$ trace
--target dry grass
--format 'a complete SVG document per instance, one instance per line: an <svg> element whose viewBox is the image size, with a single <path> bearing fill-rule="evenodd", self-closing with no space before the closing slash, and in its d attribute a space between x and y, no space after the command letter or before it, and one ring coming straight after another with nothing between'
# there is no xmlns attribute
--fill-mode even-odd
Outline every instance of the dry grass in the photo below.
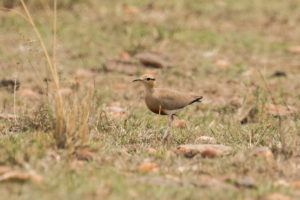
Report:
<svg viewBox="0 0 300 200"><path fill-rule="evenodd" d="M10 166L15 170L39 174L44 178L40 183L33 181L3 183L0 192L5 199L98 199L196 199L200 196L206 199L258 199L272 193L280 193L295 199L299 198L299 189L293 185L299 180L300 148L299 97L299 54L286 49L292 46L299 46L300 29L298 25L300 8L296 1L199 1L195 0L154 2L132 0L124 2L91 0L74 2L66 0L69 6L62 6L62 1L21 1L12 6L10 11L1 12L0 28L0 68L0 82L3 78L20 81L20 87L7 88L0 84L0 106L1 110L0 129L1 140L0 145L0 166ZM156 140L161 140L168 119L153 114L146 110L143 100L143 88L130 82L140 74L148 71L156 72L159 85L195 92L204 96L204 102L187 108L177 117L186 121L187 128L173 127L169 147L165 148ZM217 143L231 146L234 152L230 155L211 159L198 156L191 158L175 155L174 150L181 144L194 144L199 142L198 138L203 135L216 138ZM160 69L146 68L134 60L134 55L144 51L156 51L169 58L173 67ZM272 152L274 159L265 159L252 156L256 147L267 146ZM239 182L245 177L253 177L254 187L247 187ZM127 56L129 52L132 64L114 61ZM141 164L151 162L152 169L141 171Z"/></svg>
<svg viewBox="0 0 300 200"><path fill-rule="evenodd" d="M51 73L51 77L55 84L55 129L53 133L53 136L56 142L57 148L64 148L68 146L66 145L73 146L79 139L81 144L85 142L87 137L88 129L88 125L89 111L91 107L92 93L90 90L86 106L83 107L82 112L82 118L78 117L77 113L79 112L77 109L78 105L74 106L71 111L72 115L67 117L65 110L65 106L63 98L60 89L59 76L58 78L56 63L56 25L57 17L56 19L57 11L57 2L58 1L54 0L53 11L53 53L52 51L53 56L52 60L51 60L43 39L33 20L33 19L26 5L23 0L20 0L25 11L28 19L39 41L42 48L47 61L48 67ZM72 141L72 143L67 143L67 141ZM79 126L76 125L78 120Z"/></svg>

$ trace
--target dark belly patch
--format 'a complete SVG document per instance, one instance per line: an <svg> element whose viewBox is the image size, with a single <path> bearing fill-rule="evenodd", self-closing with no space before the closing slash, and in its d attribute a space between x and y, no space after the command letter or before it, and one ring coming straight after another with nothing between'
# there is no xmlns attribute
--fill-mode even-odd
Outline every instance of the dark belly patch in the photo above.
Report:
<svg viewBox="0 0 300 200"><path fill-rule="evenodd" d="M159 106L160 105L155 102L153 103L149 103L146 99L145 102L149 110L150 110L154 113L163 115L167 115L167 113L165 113L163 108Z"/></svg>
<svg viewBox="0 0 300 200"><path fill-rule="evenodd" d="M147 105L147 107L154 113L163 115L167 115L163 110L162 108L160 112L159 109L159 108L148 107Z"/></svg>

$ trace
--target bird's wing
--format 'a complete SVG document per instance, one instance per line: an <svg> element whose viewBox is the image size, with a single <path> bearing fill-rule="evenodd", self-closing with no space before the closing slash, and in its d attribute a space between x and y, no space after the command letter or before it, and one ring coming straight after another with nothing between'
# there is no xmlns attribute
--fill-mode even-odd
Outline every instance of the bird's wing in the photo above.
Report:
<svg viewBox="0 0 300 200"><path fill-rule="evenodd" d="M163 109L170 110L174 110L181 109L185 107L191 103L195 98L192 96L187 94L172 90L168 89L160 88L156 88L156 90L154 94L154 96L158 101L162 107Z"/></svg>

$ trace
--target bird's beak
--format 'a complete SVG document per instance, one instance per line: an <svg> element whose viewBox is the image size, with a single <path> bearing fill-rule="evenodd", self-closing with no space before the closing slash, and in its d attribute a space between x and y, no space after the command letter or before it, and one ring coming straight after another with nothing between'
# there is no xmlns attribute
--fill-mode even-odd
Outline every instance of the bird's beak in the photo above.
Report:
<svg viewBox="0 0 300 200"><path fill-rule="evenodd" d="M131 82L141 81L143 81L139 78L134 80Z"/></svg>

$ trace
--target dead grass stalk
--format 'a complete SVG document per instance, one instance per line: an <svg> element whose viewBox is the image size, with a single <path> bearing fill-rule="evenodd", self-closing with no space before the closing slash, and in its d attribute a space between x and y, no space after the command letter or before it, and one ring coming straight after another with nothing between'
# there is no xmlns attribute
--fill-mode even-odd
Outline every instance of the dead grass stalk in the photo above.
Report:
<svg viewBox="0 0 300 200"><path fill-rule="evenodd" d="M278 124L280 139L282 146L281 150L284 154L288 153L286 142L286 137L285 133L282 129L282 119L277 106L275 106L276 111L278 118ZM258 72L264 83L265 87L271 98L272 103L275 105L276 105L276 101L275 98L272 93L268 83L265 78L263 74L262 74L260 70L258 70Z"/></svg>
<svg viewBox="0 0 300 200"><path fill-rule="evenodd" d="M80 105L74 102L73 108L71 110L71 115L67 116L65 109L65 105L63 100L62 95L59 90L60 88L59 78L58 78L56 62L56 42L57 8L57 0L54 0L53 19L53 55L51 60L42 37L36 26L30 13L26 5L23 0L20 0L23 7L26 13L27 19L31 25L35 33L38 38L44 54L46 58L48 66L50 70L52 79L54 80L56 90L55 92L56 96L55 101L55 129L53 135L55 141L58 148L63 148L70 147L74 144L78 144L80 145L85 143L87 139L88 129L88 121L91 105L93 93L91 88L86 103L83 107L81 116L78 115L79 111ZM78 121L79 125L76 125Z"/></svg>

